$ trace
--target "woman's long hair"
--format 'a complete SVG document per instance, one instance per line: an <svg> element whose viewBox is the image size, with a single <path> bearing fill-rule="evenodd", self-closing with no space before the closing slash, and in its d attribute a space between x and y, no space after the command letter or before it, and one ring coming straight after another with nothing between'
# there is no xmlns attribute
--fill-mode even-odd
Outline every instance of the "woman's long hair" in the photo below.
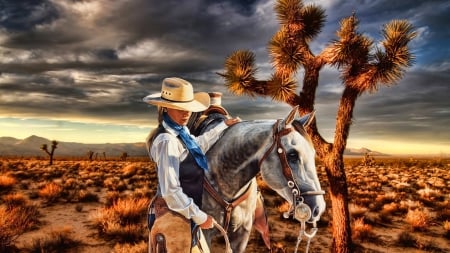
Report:
<svg viewBox="0 0 450 253"><path fill-rule="evenodd" d="M147 151L150 152L150 149L158 131L158 129L161 124L163 120L163 113L165 112L165 108L160 106L159 105L157 109L158 111L158 126L152 130L149 134L146 139Z"/></svg>

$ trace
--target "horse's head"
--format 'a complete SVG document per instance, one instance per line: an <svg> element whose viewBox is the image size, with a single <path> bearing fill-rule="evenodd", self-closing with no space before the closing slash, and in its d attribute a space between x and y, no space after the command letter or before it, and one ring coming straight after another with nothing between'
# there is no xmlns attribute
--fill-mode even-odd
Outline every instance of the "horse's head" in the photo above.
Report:
<svg viewBox="0 0 450 253"><path fill-rule="evenodd" d="M288 201L291 206L291 212L297 220L301 220L311 222L316 222L324 211L326 206L315 166L315 151L311 141L304 128L311 122L314 116L313 114L309 114L301 118L296 118L298 107L295 107L285 119L277 121L273 128L273 137L269 148L261 159L260 164L261 174L263 178L271 188L275 190L278 194ZM304 207L305 203L310 209Z"/></svg>

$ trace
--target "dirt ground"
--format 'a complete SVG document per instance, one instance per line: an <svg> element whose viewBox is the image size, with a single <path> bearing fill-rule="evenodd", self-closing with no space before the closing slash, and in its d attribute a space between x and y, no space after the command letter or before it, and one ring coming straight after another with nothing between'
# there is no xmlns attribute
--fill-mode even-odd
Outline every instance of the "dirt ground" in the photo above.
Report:
<svg viewBox="0 0 450 253"><path fill-rule="evenodd" d="M87 184L86 190L96 192L100 198L98 202L81 203L73 203L69 201L59 200L49 205L43 205L40 199L30 200L39 205L40 225L36 229L22 234L16 239L15 246L24 253L33 241L48 234L53 230L67 227L71 229L73 238L81 242L80 246L66 252L108 253L113 251L117 241L104 239L98 234L98 230L92 225L92 218L104 204L108 188L91 187ZM450 252L450 240L446 235L441 221L433 218L425 230L417 231L412 231L405 222L404 215L393 215L388 222L379 220L379 214L371 209L368 204L369 211L365 215L365 219L370 223L372 236L363 240L355 239L357 247L355 252L390 252L394 253L417 252ZM278 209L283 200L271 191L263 191L270 226L271 240L275 252L293 252L300 227L299 222L284 219ZM330 252L332 237L330 221L331 206L329 205L318 226L318 232L311 242L310 252ZM28 196L43 183L36 176L29 179L23 180L12 191L21 192ZM268 252L262 240L257 232L253 230L246 252L252 253L261 252ZM31 171L41 168L46 168L45 162L37 162L33 165L26 164L20 169L5 169L5 162L1 172L4 174L20 176L25 171ZM361 197L357 194L352 194L353 189L358 187L356 178L361 173L355 169L348 171L349 190L351 202L359 202L355 199ZM405 247L399 246L398 240L400 234L406 231L416 238L415 246ZM117 169L122 173L124 167L128 166L134 162L98 162L96 166L108 167L112 170ZM448 180L441 191L443 195L438 200L448 206L450 195ZM218 238L213 244L211 252L224 252L224 244L222 239ZM323 167L318 166L323 188L329 195ZM67 168L68 164L73 164L77 161L59 161L53 167ZM442 169L429 170L432 173L444 173L444 180L449 170L448 165ZM301 242L298 252L304 252L305 241ZM135 166L140 167L146 167L146 162L137 162ZM78 170L84 170L83 166L93 166L92 164L82 163ZM61 179L52 179L62 183L65 177ZM327 204L329 204L328 196L326 196ZM29 183L27 187L22 186ZM436 177L443 177L440 174ZM376 198L370 201L375 202ZM444 213L448 214L448 210Z"/></svg>

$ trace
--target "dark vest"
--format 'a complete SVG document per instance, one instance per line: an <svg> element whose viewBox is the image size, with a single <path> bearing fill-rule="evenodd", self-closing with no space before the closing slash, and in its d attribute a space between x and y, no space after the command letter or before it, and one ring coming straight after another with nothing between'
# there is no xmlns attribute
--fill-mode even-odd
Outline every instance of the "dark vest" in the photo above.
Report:
<svg viewBox="0 0 450 253"><path fill-rule="evenodd" d="M187 196L192 198L195 204L201 208L202 206L203 182L204 174L204 170L200 167L196 163L194 158L191 153L188 153L186 159L180 163L179 174L179 180L183 191ZM166 129L161 125L159 125L156 133L153 138L157 136L162 133L167 133ZM178 138L180 142L184 145L180 138Z"/></svg>

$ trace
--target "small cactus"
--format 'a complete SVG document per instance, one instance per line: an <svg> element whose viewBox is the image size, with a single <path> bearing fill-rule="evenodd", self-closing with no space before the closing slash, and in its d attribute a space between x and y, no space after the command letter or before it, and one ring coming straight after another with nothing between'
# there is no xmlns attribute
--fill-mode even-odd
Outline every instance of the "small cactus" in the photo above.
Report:
<svg viewBox="0 0 450 253"><path fill-rule="evenodd" d="M55 139L54 141L53 139L51 147L51 151L48 150L48 148L47 144L43 144L41 145L41 149L46 152L49 156L49 165L52 165L53 163L53 159L54 151L57 147L58 143Z"/></svg>

